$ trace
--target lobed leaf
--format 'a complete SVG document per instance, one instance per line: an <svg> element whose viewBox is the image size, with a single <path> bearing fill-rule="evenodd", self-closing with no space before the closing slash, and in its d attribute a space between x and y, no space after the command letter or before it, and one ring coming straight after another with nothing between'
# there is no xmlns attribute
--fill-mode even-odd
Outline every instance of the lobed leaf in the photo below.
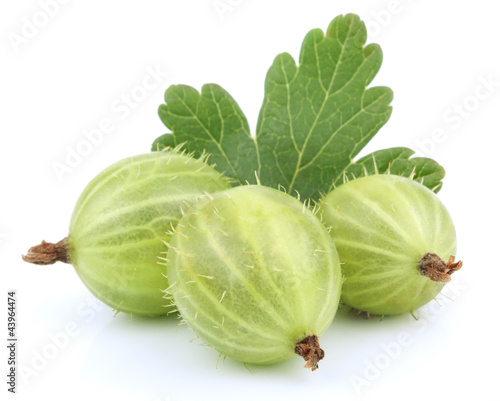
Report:
<svg viewBox="0 0 500 401"><path fill-rule="evenodd" d="M257 140L261 164L260 179L264 185L282 184L290 193L296 190L304 197L316 198L330 187L333 178L340 175L359 152L387 121L391 113L392 90L385 87L366 88L379 70L382 60L382 52L376 44L363 47L366 40L366 27L357 15L351 14L335 18L327 29L326 37L320 29L311 30L303 42L298 67L290 55L285 53L276 58L266 77L265 98L259 117L257 132Z"/></svg>
<svg viewBox="0 0 500 401"><path fill-rule="evenodd" d="M175 148L175 139L172 133L166 133L166 134L160 136L160 137L156 138L151 147L151 151L162 151L168 148Z"/></svg>
<svg viewBox="0 0 500 401"><path fill-rule="evenodd" d="M363 157L356 161L351 163L343 172L332 180L332 185L327 192L340 185L347 180L368 175L388 173L410 177L419 182L436 193L441 189L442 184L441 180L445 177L445 169L432 159L422 157L410 158L415 152L408 148L402 147L396 147L377 151Z"/></svg>
<svg viewBox="0 0 500 401"><path fill-rule="evenodd" d="M186 142L185 146L189 152L194 152L195 156L200 156L205 152L210 154L210 161L215 164L219 171L241 183L253 179L257 166L257 156L255 140L251 137L247 119L233 98L222 88L215 84L207 84L202 87L201 94L193 88L185 85L173 85L168 88L165 94L165 104L159 106L159 116L164 123L172 132L173 137L163 136L157 140L160 144L173 139L173 146Z"/></svg>
<svg viewBox="0 0 500 401"><path fill-rule="evenodd" d="M159 137L153 144L152 151L184 144L185 148L196 157L208 152L211 161L219 171L235 179L237 184L254 183L256 172L262 185L273 187L283 186L290 193L299 192L302 197L316 200L348 177L385 172L410 176L437 193L445 170L433 160L425 158L411 158L414 152L406 148L394 148L377 151L356 161L356 156L387 121L391 114L392 91L386 87L368 87L380 68L382 61L382 51L377 44L366 45L367 34L365 24L354 14L336 17L330 24L325 34L319 29L310 30L303 41L298 65L287 52L276 57L266 76L264 100L259 115L255 139L251 135L246 118L234 99L220 86L213 84L204 85L200 93L190 86L175 85L168 88L165 94L165 103L159 107L159 117L172 132Z"/></svg>

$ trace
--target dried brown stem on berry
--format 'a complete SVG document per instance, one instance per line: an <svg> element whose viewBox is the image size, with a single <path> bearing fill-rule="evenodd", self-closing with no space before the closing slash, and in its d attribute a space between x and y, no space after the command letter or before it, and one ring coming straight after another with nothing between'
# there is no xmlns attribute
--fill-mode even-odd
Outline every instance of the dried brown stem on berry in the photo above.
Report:
<svg viewBox="0 0 500 401"><path fill-rule="evenodd" d="M23 260L27 262L39 265L46 265L53 264L59 261L67 263L70 263L69 259L68 252L67 238L64 239L55 244L51 243L48 243L44 241L39 245L30 248L25 256L22 256Z"/></svg>
<svg viewBox="0 0 500 401"><path fill-rule="evenodd" d="M432 280L437 282L446 283L451 281L451 274L460 269L463 265L462 261L455 262L455 255L450 255L447 264L437 255L432 253L428 253L419 261L419 268L420 274Z"/></svg>
<svg viewBox="0 0 500 401"><path fill-rule="evenodd" d="M318 362L325 357L325 353L320 347L317 335L313 335L305 338L299 342L295 346L295 353L303 357L307 363L303 366L306 368L311 368L312 371L318 369Z"/></svg>

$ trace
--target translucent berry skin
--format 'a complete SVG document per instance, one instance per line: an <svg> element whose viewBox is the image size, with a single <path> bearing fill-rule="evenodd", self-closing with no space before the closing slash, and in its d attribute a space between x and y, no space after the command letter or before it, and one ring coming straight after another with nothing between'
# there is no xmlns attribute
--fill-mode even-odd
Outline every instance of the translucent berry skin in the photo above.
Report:
<svg viewBox="0 0 500 401"><path fill-rule="evenodd" d="M161 315L168 313L162 291L168 283L163 274L165 268L157 263L157 256L166 250L162 240L169 242L170 236L166 233L182 216L181 208L186 209L196 198L204 195L204 191L211 192L227 189L231 186L226 179L204 162L175 152L154 152L125 159L104 170L88 184L77 202L72 216L68 241L68 250L70 262L84 283L95 296L118 311L150 316Z"/></svg>
<svg viewBox="0 0 500 401"><path fill-rule="evenodd" d="M422 185L407 178L393 175L373 175L352 180L333 190L321 201L320 210L324 224L329 227L331 236L337 248L345 278L341 296L344 303L361 311L381 315L389 315L411 312L433 299L440 291L444 284L430 279L420 274L419 261L428 253L435 253L445 262L456 252L456 233L451 217L442 203L434 193Z"/></svg>
<svg viewBox="0 0 500 401"><path fill-rule="evenodd" d="M331 323L338 307L341 284L341 272L337 253L325 228L312 212L292 196L267 187L257 186L240 186L214 195L192 206L179 223L170 243L167 266L169 282L173 284L170 292L184 320L201 339L222 353L240 361L255 364L271 364L293 357L296 343L310 335L320 336Z"/></svg>

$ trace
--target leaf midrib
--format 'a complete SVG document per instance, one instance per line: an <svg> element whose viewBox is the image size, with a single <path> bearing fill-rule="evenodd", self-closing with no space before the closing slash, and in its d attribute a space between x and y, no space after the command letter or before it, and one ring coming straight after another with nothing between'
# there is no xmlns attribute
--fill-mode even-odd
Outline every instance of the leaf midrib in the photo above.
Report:
<svg viewBox="0 0 500 401"><path fill-rule="evenodd" d="M337 75L339 64L340 66L344 53L345 47L351 32L352 27L352 23L350 23L348 32L346 37L346 41L342 43L341 51L336 64L334 72L330 81L328 89L325 94L322 104L308 133L306 137L303 145L299 153L294 174L291 181L288 189L288 193L291 193L293 190L295 181L299 172L301 171L301 161L309 140L321 114L329 97L329 93ZM317 43L314 43L314 47L316 55L316 60L320 60L317 54ZM319 79L321 76L321 71L318 65L318 73ZM300 66L297 68L300 69ZM321 82L320 78L319 81Z"/></svg>

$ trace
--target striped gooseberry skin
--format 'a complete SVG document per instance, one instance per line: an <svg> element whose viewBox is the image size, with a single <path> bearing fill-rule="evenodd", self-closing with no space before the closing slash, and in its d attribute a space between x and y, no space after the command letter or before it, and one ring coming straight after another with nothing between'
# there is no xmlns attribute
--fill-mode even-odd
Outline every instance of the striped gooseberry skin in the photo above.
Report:
<svg viewBox="0 0 500 401"><path fill-rule="evenodd" d="M292 357L297 343L306 337L323 334L332 321L338 307L341 284L341 272L337 253L326 230L317 217L295 198L277 190L261 186L247 185L220 192L204 199L191 207L177 226L169 247L167 267L169 281L173 285L167 292L172 296L184 320L201 339L222 353L242 362L256 364L272 364Z"/></svg>
<svg viewBox="0 0 500 401"><path fill-rule="evenodd" d="M162 240L169 242L171 236L165 233L182 217L181 207L185 209L205 192L214 192L230 188L228 180L204 162L173 151L143 154L125 159L114 164L103 171L90 182L79 198L73 212L68 239L69 260L84 283L95 296L118 311L150 316L161 315L168 313L162 291L168 283L163 274L164 268L156 262L158 254L166 250Z"/></svg>
<svg viewBox="0 0 500 401"><path fill-rule="evenodd" d="M341 298L344 303L361 311L381 315L390 315L412 312L434 298L441 290L444 283L433 281L419 272L419 262L427 253L436 254L445 262L456 252L456 235L454 225L446 208L433 192L419 183L404 177L385 174L368 176L352 180L331 191L321 202L320 211L324 223L329 229L339 254L345 279L343 285Z"/></svg>

